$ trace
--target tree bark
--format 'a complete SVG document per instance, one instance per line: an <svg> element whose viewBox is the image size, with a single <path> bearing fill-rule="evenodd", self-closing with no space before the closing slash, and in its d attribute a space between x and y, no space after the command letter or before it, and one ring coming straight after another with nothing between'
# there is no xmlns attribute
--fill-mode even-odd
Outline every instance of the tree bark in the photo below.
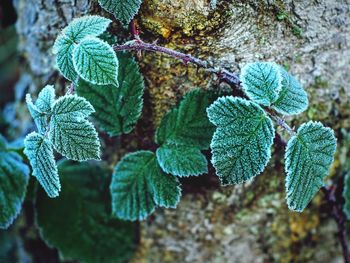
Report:
<svg viewBox="0 0 350 263"><path fill-rule="evenodd" d="M349 166L350 132L350 2L346 0L321 0L317 1L275 0L219 1L215 10L208 0L144 0L140 14L135 18L143 40L150 42L158 40L158 44L181 51L212 62L216 65L238 73L245 63L260 60L274 61L288 68L301 82L309 95L310 107L305 113L287 120L292 126L298 126L309 119L318 120L335 129L339 140L336 159L331 171L330 182L342 177ZM149 219L141 224L141 242L134 262L165 262L342 262L341 248L337 236L337 228L326 208L322 192L318 193L307 209L301 214L288 211L285 200L283 161L283 149L276 147L266 171L248 184L221 188L212 168L209 175L183 180L184 194L179 207L175 210L158 209ZM93 13L109 16L98 7L97 1L85 0L16 0L18 15L17 29L21 40L21 49L28 63L30 72L40 89L54 71L54 57L51 52L53 42L60 30L75 17ZM186 66L180 61L157 53L143 53L139 60L147 85L145 108L140 122L132 137L140 148L147 147L140 141L152 140L154 130L164 113L181 98L192 87L227 89L226 84L219 82L215 76L198 69L192 65ZM117 34L126 35L121 26L115 21L112 31ZM130 150L128 137L123 135L121 144ZM113 159L117 160L126 149L121 149ZM151 123L148 128L139 127L146 123Z"/></svg>

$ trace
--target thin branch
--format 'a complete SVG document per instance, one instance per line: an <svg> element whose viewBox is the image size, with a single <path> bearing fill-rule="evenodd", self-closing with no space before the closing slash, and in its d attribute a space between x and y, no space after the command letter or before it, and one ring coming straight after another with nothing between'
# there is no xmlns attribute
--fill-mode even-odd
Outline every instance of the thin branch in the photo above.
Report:
<svg viewBox="0 0 350 263"><path fill-rule="evenodd" d="M189 54L185 54L165 47L159 46L154 43L147 43L139 39L135 39L126 43L122 45L114 45L113 48L116 51L123 51L127 50L140 51L148 51L162 53L181 60L186 64L191 63L203 68L209 72L216 74L220 79L235 87L240 87L240 81L237 75L224 69L214 67L208 62L195 57Z"/></svg>
<svg viewBox="0 0 350 263"><path fill-rule="evenodd" d="M346 237L345 220L345 216L338 204L337 200L335 195L336 185L329 187L323 187L320 189L324 192L325 198L329 205L330 206L331 214L337 225L338 229L338 238L341 245L342 250L345 263L350 263L350 251Z"/></svg>

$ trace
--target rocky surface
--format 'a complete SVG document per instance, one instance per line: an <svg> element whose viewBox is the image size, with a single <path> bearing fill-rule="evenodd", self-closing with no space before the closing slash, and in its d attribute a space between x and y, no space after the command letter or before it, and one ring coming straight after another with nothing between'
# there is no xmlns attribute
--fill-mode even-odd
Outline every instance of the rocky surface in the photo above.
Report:
<svg viewBox="0 0 350 263"><path fill-rule="evenodd" d="M143 38L147 41L158 40L161 45L177 49L213 61L219 66L238 72L244 63L259 60L275 61L290 69L302 83L308 92L311 106L308 111L297 117L287 119L295 126L308 119L319 120L336 129L339 143L336 160L330 177L335 178L342 176L349 162L350 105L349 101L350 85L350 2L346 0L331 0L307 1L278 0L218 1L215 10L208 0L145 0L137 20ZM142 224L141 246L135 258L136 262L169 262L342 262L340 250L336 236L336 227L323 208L322 193L318 194L310 207L302 214L291 213L287 210L284 198L284 172L281 164L283 153L277 148L267 171L251 182L242 186L220 188L201 182L210 179L217 181L213 175L205 175L191 183L177 210L159 210L148 220ZM47 0L43 1L29 0L16 0L17 9L20 14L17 28L21 38L21 48L33 75L43 79L54 70L54 60L50 50L53 42L61 27L65 26L73 17L89 13L101 13L95 0ZM180 62L162 55L145 53L140 61L148 87L146 109L143 115L143 120L151 119L155 126L167 109L177 101L186 91L194 86L205 88L227 88L218 82L216 78L192 66L186 67Z"/></svg>

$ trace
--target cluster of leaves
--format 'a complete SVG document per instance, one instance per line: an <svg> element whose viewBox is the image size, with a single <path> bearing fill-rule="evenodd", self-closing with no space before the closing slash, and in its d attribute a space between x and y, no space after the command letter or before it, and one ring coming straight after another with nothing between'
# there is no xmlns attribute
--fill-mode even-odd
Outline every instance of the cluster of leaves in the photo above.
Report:
<svg viewBox="0 0 350 263"><path fill-rule="evenodd" d="M189 92L183 99L178 107L174 108L164 116L156 132L156 136L155 140L159 147L155 153L148 151L140 151L128 154L117 164L114 171L110 188L112 199L112 213L119 218L127 220L141 220L145 218L154 211L156 207L175 208L180 199L181 193L180 185L177 177L196 176L208 172L208 164L206 158L201 151L209 148L210 141L215 128L209 121L206 115L206 109L214 100L217 96L211 92L206 92L200 89L196 89Z"/></svg>
<svg viewBox="0 0 350 263"><path fill-rule="evenodd" d="M55 91L53 86L46 86L39 94L35 104L32 100L31 96L27 93L26 101L30 112L36 124L38 131L28 134L24 141L24 153L28 158L32 167L33 174L47 193L50 198L58 197L61 187L54 155L54 149L62 155L70 159L80 161L84 161L92 159L100 160L100 142L96 131L93 125L86 119L94 110L91 104L85 99L76 95L67 95L55 100Z"/></svg>
<svg viewBox="0 0 350 263"><path fill-rule="evenodd" d="M223 185L243 183L261 173L265 168L271 156L271 148L275 134L275 130L272 121L263 107L273 110L284 115L298 114L304 111L308 105L307 95L297 80L281 67L273 63L265 62L249 63L243 68L240 78L244 92L251 101L242 98L226 97L219 98L215 103L208 108L208 116L211 122L217 127L211 143L212 155L212 162ZM323 184L323 180L328 173L336 148L336 139L332 129L324 127L320 122L308 122L300 127L297 132L293 132L292 136L288 142L285 155L286 185L287 201L288 207L292 210L302 212Z"/></svg>
<svg viewBox="0 0 350 263"><path fill-rule="evenodd" d="M220 97L214 92L195 89L187 93L179 105L166 113L156 131L155 142L158 146L155 152L141 151L126 154L115 167L110 181L109 170L104 165L62 163L58 168L54 155L54 149L68 159L77 161L100 160L100 144L96 130L87 119L92 114L102 130L113 136L132 132L142 112L144 83L136 62L127 54L122 53L117 56L111 46L99 38L105 31L112 20L97 16L86 16L72 21L57 38L53 48L58 68L64 77L72 81L78 95L67 94L56 100L53 86L44 87L34 103L29 93L25 99L38 131L30 133L24 141L25 153L32 167L32 172L47 194L39 190L36 201L37 221L44 239L50 244L60 249L63 259L80 259L86 262L106 262L110 254L124 262L133 249L134 225L113 219L109 216L132 221L144 219L158 207L176 208L181 196L179 177L198 176L208 172L208 160L202 152L211 148L212 156L211 161L223 185L239 184L252 179L264 170L270 158L275 132L271 112L288 116L302 113L308 106L307 94L297 80L281 67L273 63L261 62L247 64L242 70L240 77L244 94L251 100L229 96ZM300 126L297 132L292 131L285 152L286 196L288 207L295 211L303 211L321 186L332 162L336 147L336 139L332 130L317 122L309 122ZM9 149L5 140L0 137L0 185L2 189L0 201L1 212L0 227L6 228L18 214L27 188L29 170L19 155ZM140 7L142 1L98 0L102 6L127 25ZM111 239L111 230L113 238L107 245L95 244L95 240ZM62 225L68 235L61 235L58 225ZM46 197L57 197L62 188L61 198L53 200ZM54 208L55 214L46 212ZM114 250L117 245L120 249Z"/></svg>

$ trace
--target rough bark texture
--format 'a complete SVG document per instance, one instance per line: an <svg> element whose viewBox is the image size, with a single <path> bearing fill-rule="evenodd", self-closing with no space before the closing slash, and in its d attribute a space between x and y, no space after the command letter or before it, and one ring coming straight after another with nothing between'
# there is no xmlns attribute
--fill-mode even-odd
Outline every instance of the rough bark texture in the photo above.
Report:
<svg viewBox="0 0 350 263"><path fill-rule="evenodd" d="M307 112L289 121L296 126L308 119L319 120L335 129L339 139L337 155L331 174L333 178L342 176L347 165L350 127L350 2L338 0L303 1L281 0L218 1L217 9L212 9L209 0L145 0L137 20L145 42L159 39L159 43L216 62L220 66L238 72L244 63L259 60L271 60L290 68L306 88L311 104ZM277 148L267 170L252 182L240 186L219 188L214 175L205 175L197 179L184 181L185 193L177 210L159 210L148 220L142 224L141 244L135 262L167 262L342 262L340 247L336 238L336 226L323 209L323 196L320 192L303 214L289 212L284 201L284 189L283 152ZM31 73L44 82L54 69L54 58L51 53L52 44L60 28L64 27L72 18L87 13L101 13L95 0L44 0L18 0L16 4L19 15L17 26L21 39L21 48L29 64ZM186 67L179 61L157 54L144 54L140 62L148 86L146 107L140 124L152 122L155 127L167 109L172 105L189 89L195 86L225 88L224 84L218 83L214 77L192 66ZM140 130L147 133L148 139L152 140L152 125L146 131L140 127L132 137L122 137L124 148L131 148L127 138L143 141ZM121 149L114 159L118 159L125 149ZM116 22L113 31L118 32L119 27Z"/></svg>

